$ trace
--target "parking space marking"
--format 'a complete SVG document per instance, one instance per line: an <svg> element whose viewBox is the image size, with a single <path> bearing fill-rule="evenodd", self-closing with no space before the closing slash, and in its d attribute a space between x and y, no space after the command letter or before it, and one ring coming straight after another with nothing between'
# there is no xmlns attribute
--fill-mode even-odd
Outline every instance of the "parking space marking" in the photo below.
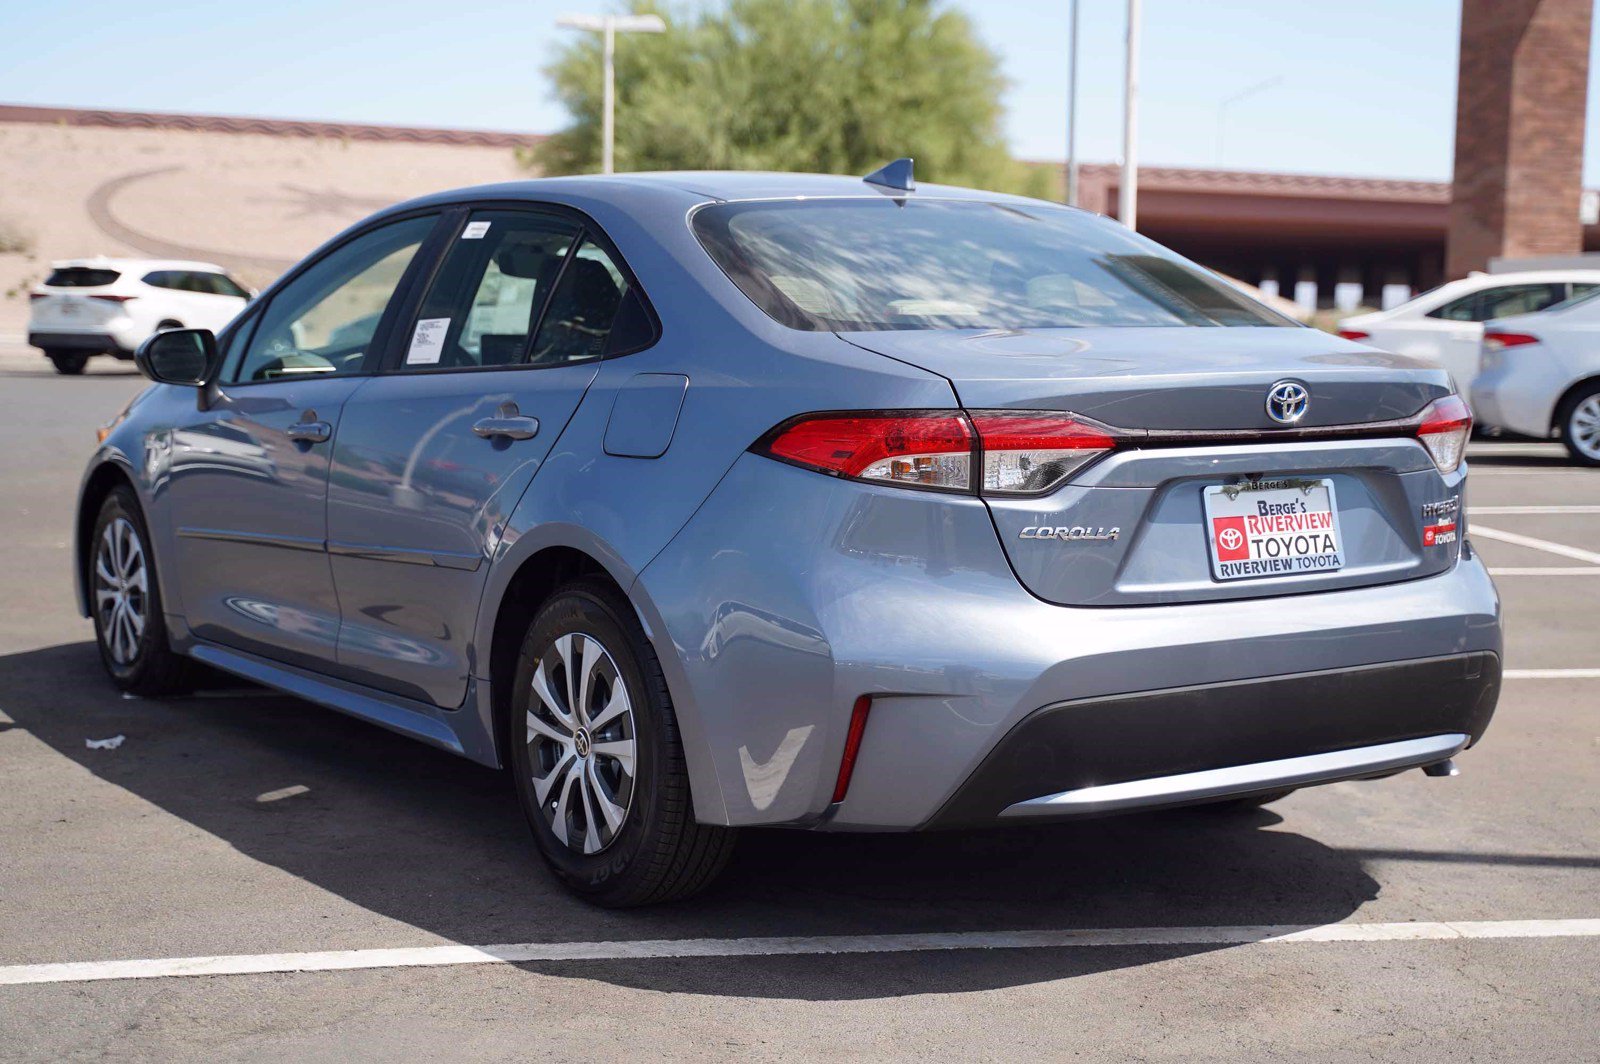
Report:
<svg viewBox="0 0 1600 1064"><path fill-rule="evenodd" d="M1490 505L1468 507L1469 516L1488 515L1492 516L1507 515L1563 515L1600 514L1600 505Z"/></svg>
<svg viewBox="0 0 1600 1064"><path fill-rule="evenodd" d="M1469 536L1489 539L1539 550L1564 557L1600 565L1600 553L1520 534L1487 527L1474 523L1469 527Z"/></svg>
<svg viewBox="0 0 1600 1064"><path fill-rule="evenodd" d="M1487 570L1491 576L1600 576L1600 566L1584 567L1557 567L1491 567Z"/></svg>
<svg viewBox="0 0 1600 1064"><path fill-rule="evenodd" d="M1521 669L1503 670L1501 679L1600 679L1600 668L1549 668L1547 669Z"/></svg>
<svg viewBox="0 0 1600 1064"><path fill-rule="evenodd" d="M1269 925L998 931L899 934L534 943L481 946L447 946L0 966L0 986L180 977L380 969L406 967L661 959L826 955L993 949L1180 946L1600 937L1600 919L1536 920L1372 923L1339 923L1315 926Z"/></svg>

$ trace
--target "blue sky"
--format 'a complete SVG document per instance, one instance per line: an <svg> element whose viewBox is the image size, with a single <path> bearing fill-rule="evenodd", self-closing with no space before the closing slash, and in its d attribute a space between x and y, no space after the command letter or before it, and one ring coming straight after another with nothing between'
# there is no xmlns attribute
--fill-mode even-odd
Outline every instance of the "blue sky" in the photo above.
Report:
<svg viewBox="0 0 1600 1064"><path fill-rule="evenodd" d="M336 0L223 5L176 0L153 4L80 0L72 4L6 3L0 11L0 101L539 131L558 128L565 118L539 71L562 34L553 24L559 13L608 10L609 0L490 0L452 8L418 0ZM1451 166L1459 0L1340 0L1336 3L1271 0L1145 0L1140 159L1159 164L1445 179ZM1068 0L957 0L1001 58L1009 80L1007 129L1014 151L1027 158L1063 157ZM1123 10L1122 0L1081 0L1080 157L1109 161L1119 155ZM1591 76L1585 183L1600 186L1600 76ZM1226 128L1218 130L1221 101L1266 80L1272 85L1226 108Z"/></svg>

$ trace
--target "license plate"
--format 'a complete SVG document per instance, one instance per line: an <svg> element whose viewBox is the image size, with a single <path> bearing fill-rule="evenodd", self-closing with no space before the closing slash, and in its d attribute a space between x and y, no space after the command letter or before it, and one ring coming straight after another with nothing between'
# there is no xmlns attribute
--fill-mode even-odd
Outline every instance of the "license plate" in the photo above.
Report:
<svg viewBox="0 0 1600 1064"><path fill-rule="evenodd" d="M76 301L69 299L58 299L56 308L59 314L65 317L72 317L78 314L80 307Z"/></svg>
<svg viewBox="0 0 1600 1064"><path fill-rule="evenodd" d="M1334 487L1329 479L1280 478L1205 487L1203 497L1213 576L1220 581L1338 571L1344 565Z"/></svg>

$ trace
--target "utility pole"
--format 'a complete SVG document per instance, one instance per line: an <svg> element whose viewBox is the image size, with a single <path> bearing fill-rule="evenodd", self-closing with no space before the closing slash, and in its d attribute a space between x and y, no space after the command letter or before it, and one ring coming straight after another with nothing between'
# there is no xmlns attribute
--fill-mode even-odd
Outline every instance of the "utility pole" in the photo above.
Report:
<svg viewBox="0 0 1600 1064"><path fill-rule="evenodd" d="M1130 229L1137 229L1137 116L1138 94L1138 60L1141 0L1128 0L1127 13L1123 154L1119 192L1118 219Z"/></svg>
<svg viewBox="0 0 1600 1064"><path fill-rule="evenodd" d="M1078 43L1079 13L1079 0L1070 0L1069 67L1069 79L1067 105L1067 133L1065 191L1067 205L1076 206L1078 198L1078 164L1076 152L1077 93L1079 58Z"/></svg>
<svg viewBox="0 0 1600 1064"><path fill-rule="evenodd" d="M597 32L603 35L603 64L604 70L602 128L602 156L601 173L608 174L614 173L615 105L615 73L614 69L615 37L617 32L637 32L660 33L666 30L665 22L657 14L631 16L601 16L575 15L563 16L556 21L558 26Z"/></svg>

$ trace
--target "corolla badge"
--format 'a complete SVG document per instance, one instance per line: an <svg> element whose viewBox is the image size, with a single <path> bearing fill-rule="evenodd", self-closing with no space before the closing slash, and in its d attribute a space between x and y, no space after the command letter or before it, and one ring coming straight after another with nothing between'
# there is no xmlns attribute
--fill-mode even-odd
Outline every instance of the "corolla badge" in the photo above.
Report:
<svg viewBox="0 0 1600 1064"><path fill-rule="evenodd" d="M1266 400L1266 410L1270 418L1279 424L1290 425L1297 423L1305 416L1309 407L1309 393L1306 387L1294 381L1284 380L1276 383L1269 388Z"/></svg>
<svg viewBox="0 0 1600 1064"><path fill-rule="evenodd" d="M1120 527L1070 526L1027 526L1020 533L1018 538L1031 539L1055 539L1065 541L1115 541L1120 533Z"/></svg>

